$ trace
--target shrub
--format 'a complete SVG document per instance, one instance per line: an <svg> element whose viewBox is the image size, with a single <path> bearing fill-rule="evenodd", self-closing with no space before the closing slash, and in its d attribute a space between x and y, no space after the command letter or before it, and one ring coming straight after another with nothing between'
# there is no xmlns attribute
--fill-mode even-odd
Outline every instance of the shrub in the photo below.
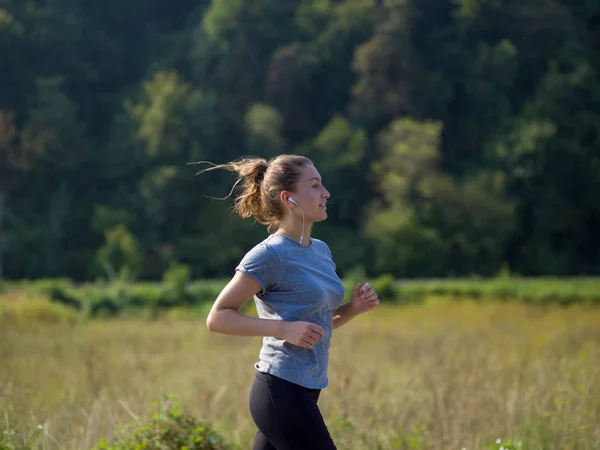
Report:
<svg viewBox="0 0 600 450"><path fill-rule="evenodd" d="M358 283L365 284L368 280L368 279L363 266L358 266L347 272L346 276L342 280L345 290L345 296L344 300L349 301L354 288Z"/></svg>
<svg viewBox="0 0 600 450"><path fill-rule="evenodd" d="M14 438L16 431L12 429L0 427L0 450L14 450L17 448L14 442Z"/></svg>
<svg viewBox="0 0 600 450"><path fill-rule="evenodd" d="M136 279L142 267L142 257L138 242L135 236L124 225L120 224L112 228L104 231L105 237L105 244L96 252L96 261L101 268L105 271L110 281L132 281Z"/></svg>
<svg viewBox="0 0 600 450"><path fill-rule="evenodd" d="M190 304L191 300L187 294L185 289L190 279L191 273L191 269L187 265L172 261L169 264L169 268L163 273L163 280L166 298L171 306Z"/></svg>
<svg viewBox="0 0 600 450"><path fill-rule="evenodd" d="M68 288L72 286L72 281L68 278L42 278L38 279L26 279L13 282L14 287L21 287L29 293L34 293L45 292L50 289L54 287L64 288Z"/></svg>
<svg viewBox="0 0 600 450"><path fill-rule="evenodd" d="M136 283L134 284L126 285L117 290L115 294L114 294L117 299L120 306L125 309L141 309L146 308L155 309L162 305L166 304L164 289L160 284L154 283Z"/></svg>
<svg viewBox="0 0 600 450"><path fill-rule="evenodd" d="M372 282L372 286L377 291L379 299L383 302L389 301L393 301L397 300L398 293L396 287L394 277L391 275L387 274L379 277Z"/></svg>
<svg viewBox="0 0 600 450"><path fill-rule="evenodd" d="M0 450L37 450L41 448L46 448L46 446L39 442L42 435L43 425L38 425L25 436L23 432L18 435L16 430L6 424L5 427L0 426Z"/></svg>
<svg viewBox="0 0 600 450"><path fill-rule="evenodd" d="M140 421L134 421L129 424L121 425L117 430L117 440L110 443L105 440L97 444L94 450L134 450L138 449L151 450L164 450L168 449L187 450L221 450L232 449L232 447L208 425L199 421L185 411L181 403L175 401L170 395L157 404L157 410L145 424Z"/></svg>
<svg viewBox="0 0 600 450"><path fill-rule="evenodd" d="M195 304L207 302L214 302L227 282L227 280L216 280L212 281L206 280L201 280L190 284L188 291L194 300Z"/></svg>
<svg viewBox="0 0 600 450"><path fill-rule="evenodd" d="M44 289L45 292L52 301L60 303L64 305L75 309L79 311L82 307L81 301L75 296L70 288L59 285L53 285L49 287Z"/></svg>
<svg viewBox="0 0 600 450"><path fill-rule="evenodd" d="M118 315L121 310L120 306L116 303L114 299L107 295L99 298L94 302L90 304L89 309L89 316L97 318L98 317L113 317Z"/></svg>
<svg viewBox="0 0 600 450"><path fill-rule="evenodd" d="M81 316L73 309L58 303L51 302L48 298L41 296L32 296L21 293L13 298L7 299L6 298L0 299L0 322L26 326L36 324L69 324L74 323L80 320Z"/></svg>

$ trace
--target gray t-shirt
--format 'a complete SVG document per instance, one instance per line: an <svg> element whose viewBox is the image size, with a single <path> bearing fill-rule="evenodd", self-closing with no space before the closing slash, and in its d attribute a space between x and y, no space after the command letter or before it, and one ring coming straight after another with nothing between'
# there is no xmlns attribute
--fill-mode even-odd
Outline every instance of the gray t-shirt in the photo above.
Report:
<svg viewBox="0 0 600 450"><path fill-rule="evenodd" d="M310 349L294 345L277 337L264 337L258 361L255 365L256 369L311 389L320 389L328 386L328 374L329 351L333 327L333 311L343 303L344 287L336 271L336 267L327 244L320 240L311 238L311 244L307 246L302 245L287 236L272 234L249 251L235 269L254 278L260 285L263 290L253 297L260 318L288 321L307 321L321 326L325 331L325 335Z"/></svg>

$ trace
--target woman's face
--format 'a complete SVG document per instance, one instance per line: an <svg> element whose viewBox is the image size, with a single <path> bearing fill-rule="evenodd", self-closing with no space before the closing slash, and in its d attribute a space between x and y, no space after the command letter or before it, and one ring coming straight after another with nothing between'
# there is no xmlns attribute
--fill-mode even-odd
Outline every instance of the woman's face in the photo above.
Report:
<svg viewBox="0 0 600 450"><path fill-rule="evenodd" d="M317 222L327 219L327 209L326 204L330 194L323 185L321 177L316 168L312 165L306 165L301 170L302 172L297 184L295 192L289 194L302 208L304 212L306 221Z"/></svg>

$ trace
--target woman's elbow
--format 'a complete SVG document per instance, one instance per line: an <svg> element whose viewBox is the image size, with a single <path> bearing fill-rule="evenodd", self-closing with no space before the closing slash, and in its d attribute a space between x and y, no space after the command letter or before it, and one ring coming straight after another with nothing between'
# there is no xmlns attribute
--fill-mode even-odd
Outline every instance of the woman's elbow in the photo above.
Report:
<svg viewBox="0 0 600 450"><path fill-rule="evenodd" d="M217 332L218 330L218 323L217 318L215 313L211 311L207 317L206 322L206 326L209 332Z"/></svg>

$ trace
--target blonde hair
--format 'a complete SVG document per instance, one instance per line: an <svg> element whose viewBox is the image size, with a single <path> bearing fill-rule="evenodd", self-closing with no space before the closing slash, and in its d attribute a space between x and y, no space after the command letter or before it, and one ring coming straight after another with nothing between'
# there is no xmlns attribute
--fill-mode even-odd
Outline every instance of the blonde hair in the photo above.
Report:
<svg viewBox="0 0 600 450"><path fill-rule="evenodd" d="M228 170L238 174L238 178L226 199L233 193L240 183L239 192L234 201L234 211L244 218L254 217L257 222L268 226L269 232L274 232L278 228L285 213L283 206L279 200L280 193L284 190L294 192L301 174L301 169L307 165L315 165L309 158L298 155L280 155L268 161L262 158L244 158L224 164L217 165L209 163L213 166L197 173L218 169Z"/></svg>

